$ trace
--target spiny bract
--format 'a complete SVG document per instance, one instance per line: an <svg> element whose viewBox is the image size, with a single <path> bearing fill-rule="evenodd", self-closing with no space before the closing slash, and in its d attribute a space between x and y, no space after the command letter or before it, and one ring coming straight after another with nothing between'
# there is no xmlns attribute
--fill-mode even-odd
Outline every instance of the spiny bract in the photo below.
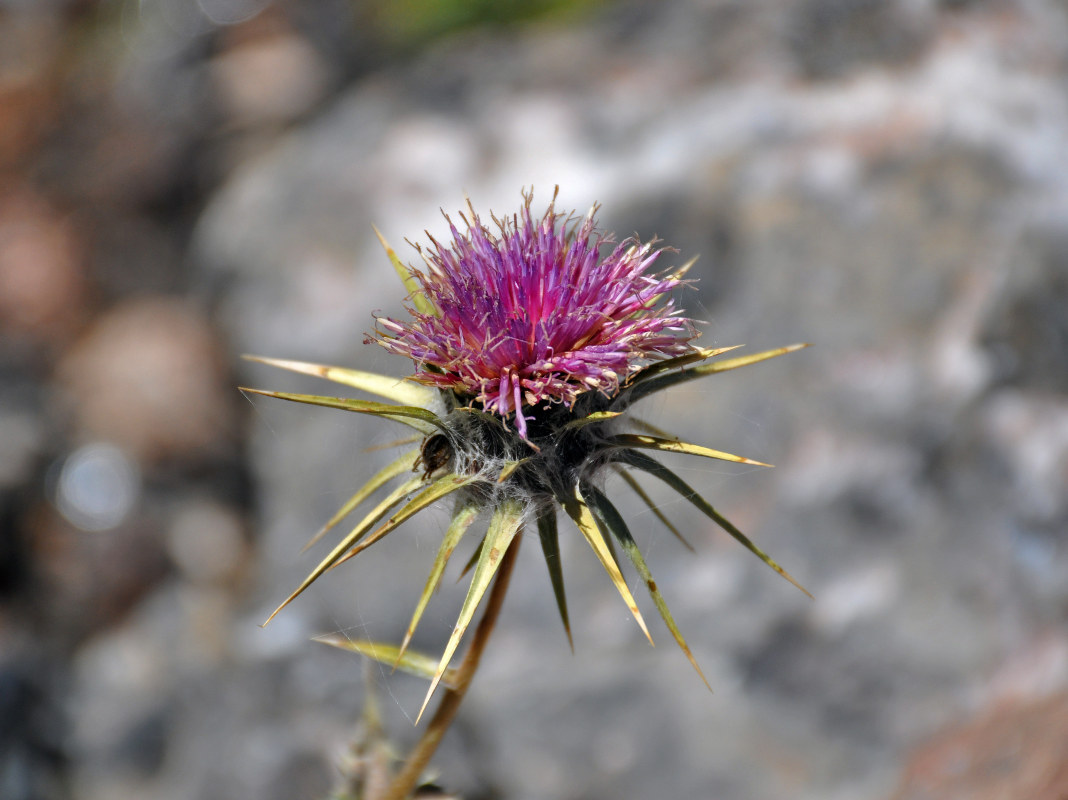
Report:
<svg viewBox="0 0 1068 800"><path fill-rule="evenodd" d="M621 515L599 487L597 476L606 466L614 469L674 534L680 535L650 500L629 470L644 472L666 483L782 576L799 586L780 566L650 452L673 452L760 466L760 462L679 440L624 414L636 401L677 384L772 358L804 347L803 343L750 355L712 361L732 348L702 349L690 344L696 332L667 295L679 285L689 264L670 273L653 274L650 269L664 252L630 238L618 244L597 230L593 210L581 220L555 213L553 203L538 221L532 215L530 193L518 214L489 230L469 206L463 233L449 220L452 242L421 252L426 270L406 266L382 239L387 255L409 293L411 322L380 318L374 342L414 360L417 373L409 381L340 367L252 357L263 363L324 378L388 399L393 403L256 390L258 394L378 416L415 428L419 445L389 464L357 491L309 543L313 544L377 491L398 482L322 560L272 617L328 570L366 549L418 512L451 494L454 513L401 646L327 639L431 679L427 702L441 680L448 682L451 659L504 554L524 524L536 524L563 626L571 639L558 544L557 509L562 507L588 542L646 636L649 631L621 573L613 539L631 561L673 637L704 679ZM461 537L485 508L491 511L489 525L471 562L473 575L460 616L438 664L407 649L411 636Z"/></svg>

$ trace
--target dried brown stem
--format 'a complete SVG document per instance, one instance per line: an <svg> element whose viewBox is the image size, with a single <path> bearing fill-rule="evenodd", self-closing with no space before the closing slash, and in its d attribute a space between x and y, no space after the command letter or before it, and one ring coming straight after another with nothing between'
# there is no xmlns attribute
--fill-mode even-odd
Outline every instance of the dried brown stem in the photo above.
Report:
<svg viewBox="0 0 1068 800"><path fill-rule="evenodd" d="M457 672L455 685L447 690L422 736L410 753L403 767L385 793L373 800L404 800L409 797L455 716L478 667L480 659L493 630L502 605L517 556L521 537L516 536L504 554L488 598L486 607Z"/></svg>

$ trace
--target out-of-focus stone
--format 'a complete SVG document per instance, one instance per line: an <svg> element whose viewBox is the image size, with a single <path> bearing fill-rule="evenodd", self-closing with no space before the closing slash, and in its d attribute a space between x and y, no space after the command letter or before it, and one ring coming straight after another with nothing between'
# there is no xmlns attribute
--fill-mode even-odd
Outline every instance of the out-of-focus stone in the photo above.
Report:
<svg viewBox="0 0 1068 800"><path fill-rule="evenodd" d="M814 193L788 174L779 177L786 185L767 185L755 175L738 176L747 182L739 199L738 224L744 245L741 253L745 282L740 291L760 293L752 299L774 314L774 320L759 320L759 330L802 330L797 318L812 313L835 321L835 329L826 346L848 351L901 337L913 342L940 324L960 285L977 263L986 265L990 243L976 232L991 229L1002 197L1014 189L1014 178L991 153L916 142L906 158L883 153L872 159L854 200Z"/></svg>
<svg viewBox="0 0 1068 800"><path fill-rule="evenodd" d="M155 298L132 300L104 314L66 356L59 369L59 380L67 395L80 437L109 440L129 450L138 460L150 464L161 460L210 458L228 452L234 437L232 387L228 384L218 343L208 323L186 303Z"/></svg>
<svg viewBox="0 0 1068 800"><path fill-rule="evenodd" d="M33 609L31 616L36 627L47 632L47 639L57 646L66 648L92 634L113 625L133 608L167 569L162 543L151 528L142 520L134 520L110 531L84 532L69 525L49 507L42 504L29 514L25 524L30 533L28 545L35 568L34 577L47 600Z"/></svg>
<svg viewBox="0 0 1068 800"><path fill-rule="evenodd" d="M899 778L898 755L980 693L999 663L1012 686L1054 686L1063 655L1027 657L1035 627L1062 626L1065 579L1056 387L1039 379L1059 362L1052 304L997 375L1018 397L991 392L984 356L1000 368L1002 343L1017 341L987 325L977 359L975 276L1015 275L990 292L1041 297L1049 271L1020 282L1027 254L1004 256L1014 220L1036 200L1058 229L1067 195L1063 9L1051 1L973 3L950 16L924 1L674 0L612 4L604 17L528 29L469 31L462 39L373 66L374 76L358 77L370 50L342 21L349 1L275 5L278 14L219 28L256 11L261 0L140 0L93 29L94 57L73 68L76 102L64 107L45 163L28 165L68 202L91 235L93 287L115 302L147 291L195 291L211 296L215 318L242 350L309 360L333 360L402 376L411 365L359 346L374 309L398 310L403 295L368 225L373 220L407 259L403 240L460 206L467 190L478 210L514 211L520 187L534 182L539 205L558 181L562 209L605 202L603 222L620 234L658 235L681 250L702 282L679 297L689 314L706 323L704 343L758 347L813 340L818 347L769 364L680 387L639 412L693 440L781 464L774 472L687 463L686 480L799 577L818 599L812 604L719 532L681 498L655 495L698 552L679 548L644 507L623 509L715 693L708 696L643 597L657 649L648 648L593 555L567 521L560 528L577 654L560 632L538 547L525 546L493 647L437 764L444 784L469 796L886 798ZM81 800L321 795L316 754L339 749L351 732L361 693L357 659L307 642L318 631L347 632L390 641L402 633L444 529L441 515L420 518L356 563L330 574L264 629L257 627L322 554L297 559L299 545L358 485L391 457L361 449L401 435L369 418L260 399L250 406L256 433L244 451L259 483L256 552L244 552L215 468L182 471L180 496L169 493L175 472L144 469L148 497L118 528L87 535L46 513L19 519L33 548L34 588L17 588L51 642L78 621L111 629L98 640L121 658L75 656L70 789ZM272 118L271 98L243 123L218 78L232 57L267 47L278 37L312 42L330 73L355 80L335 102ZM438 653L454 622L465 588L448 579L435 596L414 645ZM426 686L400 674L389 679L390 735L413 738L412 715ZM89 434L81 418L22 450L75 452ZM250 366L254 386L330 392L313 379ZM822 45L837 47L815 70L836 80L800 81ZM788 32L808 15L812 39L801 46ZM257 92L255 59L233 68ZM921 18L918 52L898 36ZM842 9L813 29L814 9ZM33 110L28 143L49 114ZM195 255L183 255L195 214Z"/></svg>
<svg viewBox="0 0 1068 800"><path fill-rule="evenodd" d="M1068 404L1058 396L1039 396L1012 390L1004 390L996 394L985 406L982 421L984 432L1009 466L1013 477L1011 489L1020 513L1029 522L1056 522L1068 518Z"/></svg>
<svg viewBox="0 0 1068 800"><path fill-rule="evenodd" d="M871 65L896 65L918 54L930 32L929 21L919 15L923 5L895 0L805 0L794 6L788 37L790 47L804 75L815 78L833 78Z"/></svg>
<svg viewBox="0 0 1068 800"><path fill-rule="evenodd" d="M198 5L201 12L216 25L231 25L241 23L259 16L270 4L269 0L201 0Z"/></svg>
<svg viewBox="0 0 1068 800"><path fill-rule="evenodd" d="M69 737L71 749L78 754L75 776L81 787L79 796L94 798L144 796L151 791L169 753L175 718L175 690L223 667L234 653L227 636L231 606L226 593L193 589L174 582L162 584L119 625L90 641L78 652L72 663L73 679Z"/></svg>
<svg viewBox="0 0 1068 800"><path fill-rule="evenodd" d="M58 344L70 337L85 317L87 290L84 272L84 246L81 237L72 222L49 206L40 196L29 190L16 188L0 194L0 334L18 339L25 338L37 343Z"/></svg>
<svg viewBox="0 0 1068 800"><path fill-rule="evenodd" d="M899 523L908 519L909 507L914 504L921 465L915 452L899 444L861 437L842 437L826 429L814 428L800 437L783 470L783 495L789 500L799 505L818 506L838 502L863 503L871 513L887 522Z"/></svg>
<svg viewBox="0 0 1068 800"><path fill-rule="evenodd" d="M1068 256L1068 237L1059 221L1054 229L1027 231L1011 253L1004 279L1004 287L989 310L982 334L982 341L994 362L997 380L1068 395Z"/></svg>
<svg viewBox="0 0 1068 800"><path fill-rule="evenodd" d="M247 127L286 122L300 116L318 103L327 87L327 70L314 49L296 34L280 34L235 47L217 57L211 64L211 75L219 96L222 112L233 125Z"/></svg>
<svg viewBox="0 0 1068 800"><path fill-rule="evenodd" d="M0 30L0 170L18 167L23 159L38 146L58 112L56 54L60 52L61 30L54 15L5 13Z"/></svg>
<svg viewBox="0 0 1068 800"><path fill-rule="evenodd" d="M810 611L809 617L815 630L827 636L838 634L854 624L885 615L901 595L900 575L893 565L884 563L846 574L826 585Z"/></svg>
<svg viewBox="0 0 1068 800"><path fill-rule="evenodd" d="M27 411L9 411L5 409L0 411L0 440L5 444L0 450L0 489L11 488L25 481L29 475L35 459L42 449L45 435L44 426L39 419Z"/></svg>
<svg viewBox="0 0 1068 800"><path fill-rule="evenodd" d="M55 505L67 520L80 529L89 532L107 530L118 526L130 513L140 498L140 476L138 468L120 448L104 443L90 443L79 448L67 457L59 469L54 488Z"/></svg>
<svg viewBox="0 0 1068 800"><path fill-rule="evenodd" d="M688 313L707 323L704 342L764 347L803 339L818 347L768 365L682 387L639 410L685 436L786 466L759 476L691 463L686 478L802 581L818 599L810 604L734 543L709 553L708 524L676 497L656 498L696 545L695 556L663 543L657 523L642 509L633 524L679 624L716 692L708 701L685 659L661 646L648 652L582 540L560 531L578 655L568 653L551 608L542 566L517 570L500 630L466 706L474 730L500 743L492 759L505 792L524 796L884 798L899 778L895 754L938 725L1003 655L1005 637L1062 613L1063 601L1022 588L1004 534L1017 520L981 433L990 378L978 346L978 324L1012 232L1003 222L1036 175L1053 194L1068 186L1058 63L1004 43L1001 13L976 12L967 31L912 29L915 20L936 22L931 4L781 3L680 2L629 5L610 23L515 35L472 35L361 83L238 174L214 197L195 233L201 264L227 284L225 324L247 348L307 359L335 358L397 375L407 371L326 321L369 320L373 309L400 302L401 289L382 277L380 252L360 220L374 219L404 258L403 237L442 223L437 210L465 189L479 210L514 210L520 186L536 183L536 204L559 181L562 209L604 200L606 226L620 234L658 235L698 261L699 292L682 295ZM298 530L310 530L344 500L360 446L386 433L321 412L264 405L254 450L264 494L263 558L281 576ZM396 587L421 581L441 526L421 520L353 569L354 581L328 577L273 623L292 625L285 647L242 650L266 658L300 658L299 630L312 625L403 630L407 612L394 613ZM807 47L841 43L823 75L840 81L798 82L783 33L805 13L841 7ZM356 257L359 292L341 301L310 257L337 241ZM420 632L434 651L454 621L442 592ZM747 36L725 48L704 32L733 18ZM455 789L457 745L438 759Z"/></svg>
<svg viewBox="0 0 1068 800"><path fill-rule="evenodd" d="M7 800L64 800L69 797L59 774L66 762L63 746L67 737L66 722L58 698L61 679L55 663L33 654L32 647L25 653L9 639L0 660L0 795Z"/></svg>
<svg viewBox="0 0 1068 800"><path fill-rule="evenodd" d="M230 584L241 575L249 556L242 519L233 509L210 500L192 500L176 511L167 530L167 551L188 581L221 585Z"/></svg>
<svg viewBox="0 0 1068 800"><path fill-rule="evenodd" d="M117 220L107 213L137 217L136 208L140 205L167 202L169 193L196 180L196 167L183 150L187 143L176 131L119 108L112 108L96 125L78 131L77 157L66 151L53 157L48 175L58 193L81 205L84 217L99 226L116 227ZM84 102L107 104L109 99L92 94ZM144 265L151 271L153 265Z"/></svg>
<svg viewBox="0 0 1068 800"><path fill-rule="evenodd" d="M1068 687L1068 635L1061 631L1049 631L1036 636L1034 640L1017 647L993 675L984 690L986 695L994 702L1024 703L1031 702L1036 698L1052 696Z"/></svg>
<svg viewBox="0 0 1068 800"><path fill-rule="evenodd" d="M1063 800L1068 794L1068 693L1039 702L1006 704L989 710L973 721L948 729L917 749L908 764L902 785L893 800L1016 800Z"/></svg>

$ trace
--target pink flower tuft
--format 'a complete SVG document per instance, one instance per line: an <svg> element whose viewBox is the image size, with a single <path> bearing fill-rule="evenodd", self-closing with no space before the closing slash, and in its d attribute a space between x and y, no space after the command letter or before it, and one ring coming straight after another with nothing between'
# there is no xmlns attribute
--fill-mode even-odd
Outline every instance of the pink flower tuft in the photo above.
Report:
<svg viewBox="0 0 1068 800"><path fill-rule="evenodd" d="M432 248L422 251L428 271L412 270L435 314L409 309L413 318L409 323L379 317L377 342L392 352L410 357L417 363L417 381L454 392L505 418L515 412L515 427L525 439L530 408L551 401L571 406L582 393L595 390L612 397L628 377L646 363L691 352L692 326L666 295L683 282L676 276L649 274L663 250L631 238L618 243L595 228L594 209L581 221L555 212L553 202L538 221L531 216L531 194L518 215L495 222L497 234L485 227L472 208L463 233L449 219L452 241L447 247L431 238ZM602 259L600 251L613 247Z"/></svg>

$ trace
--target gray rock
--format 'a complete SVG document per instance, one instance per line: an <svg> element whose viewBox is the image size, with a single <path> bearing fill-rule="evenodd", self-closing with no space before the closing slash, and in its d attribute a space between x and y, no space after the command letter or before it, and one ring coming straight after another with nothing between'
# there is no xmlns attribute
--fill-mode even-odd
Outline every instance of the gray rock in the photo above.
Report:
<svg viewBox="0 0 1068 800"><path fill-rule="evenodd" d="M1062 94L1068 39L1062 10L1049 3L972 5L949 12L904 4L679 2L635 4L569 27L468 33L357 82L316 115L242 163L199 216L192 247L200 280L219 289L218 318L234 351L343 363L400 376L411 367L360 343L376 312L399 313L402 293L372 233L373 221L395 246L444 229L438 209L458 210L466 190L477 208L505 213L518 206L520 187L535 185L537 206L561 183L561 206L584 209L601 199L606 226L701 253L696 290L682 296L709 344L765 347L810 340L816 348L648 400L639 413L691 440L780 464L774 472L687 463L686 478L805 583L817 598L812 603L675 499L649 488L694 542L688 553L637 503L621 504L715 693L710 696L655 619L650 650L583 541L565 532L562 548L578 652L568 651L536 545L527 541L497 636L456 727L437 760L443 784L474 797L700 797L885 798L899 781L905 753L994 693L994 680L1026 645L1064 622L1065 504L1063 244L1055 233L1068 219L1068 111ZM148 662L176 650L202 656L176 665L156 693L143 685L110 707L113 674L85 660L77 664L80 723L104 719L115 733L83 756L79 796L99 798L133 785L135 797L267 797L320 792L359 715L362 687L355 658L304 641L324 630L396 641L407 622L445 525L444 510L417 521L320 581L265 629L256 627L316 562L296 555L301 544L390 454L364 450L401 434L357 416L254 399L248 449L260 496L257 551L248 589L219 600L219 575L170 542L184 584L162 586L120 637L144 638ZM403 749L425 685L382 670L387 725ZM431 604L415 645L437 653L451 630L464 586L446 585ZM248 364L241 378L257 386L315 392L326 386ZM163 737L162 751L127 757L121 743L142 729ZM108 757L128 760L126 784L107 772ZM219 601L201 616L189 596L201 592ZM1064 689L1066 674L1020 685Z"/></svg>

